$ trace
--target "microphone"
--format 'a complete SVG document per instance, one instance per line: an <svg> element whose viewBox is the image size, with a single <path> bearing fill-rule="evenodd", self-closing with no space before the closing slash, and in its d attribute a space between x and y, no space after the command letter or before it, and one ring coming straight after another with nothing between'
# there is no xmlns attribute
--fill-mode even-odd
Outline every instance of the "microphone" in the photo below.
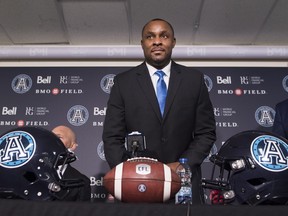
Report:
<svg viewBox="0 0 288 216"><path fill-rule="evenodd" d="M139 146L139 141L135 140L133 141L132 142L132 157L137 157L137 153Z"/></svg>
<svg viewBox="0 0 288 216"><path fill-rule="evenodd" d="M129 133L126 138L125 145L125 149L126 147L127 152L131 153L131 157L133 158L138 156L138 152L146 149L146 143L145 136L143 136L140 132L136 131Z"/></svg>
<svg viewBox="0 0 288 216"><path fill-rule="evenodd" d="M126 156L128 156L128 158L142 157L146 157L156 159L158 159L158 156L156 152L149 150L146 147L146 141L145 136L141 133L137 131L133 131L126 136L125 144L126 152Z"/></svg>

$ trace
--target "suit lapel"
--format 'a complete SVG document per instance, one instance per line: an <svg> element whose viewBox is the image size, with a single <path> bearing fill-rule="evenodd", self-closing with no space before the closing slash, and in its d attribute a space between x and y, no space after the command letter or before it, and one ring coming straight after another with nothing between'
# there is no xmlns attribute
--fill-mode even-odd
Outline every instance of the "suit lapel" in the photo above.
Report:
<svg viewBox="0 0 288 216"><path fill-rule="evenodd" d="M159 119L161 121L162 121L162 117L160 111L157 99L153 85L147 68L145 64L146 63L142 63L136 73L137 77L136 77L138 82L141 89L144 93L146 97L146 98L149 102L150 103L153 110Z"/></svg>
<svg viewBox="0 0 288 216"><path fill-rule="evenodd" d="M173 103L173 101L175 97L179 86L181 82L181 72L176 65L175 62L172 61L171 70L169 85L166 101L164 114L163 118L165 119L167 114L171 107Z"/></svg>

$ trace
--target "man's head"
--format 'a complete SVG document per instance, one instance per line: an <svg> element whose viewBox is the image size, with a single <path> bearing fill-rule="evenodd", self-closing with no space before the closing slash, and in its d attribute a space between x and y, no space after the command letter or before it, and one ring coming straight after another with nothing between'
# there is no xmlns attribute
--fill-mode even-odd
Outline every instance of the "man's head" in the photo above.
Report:
<svg viewBox="0 0 288 216"><path fill-rule="evenodd" d="M69 149L73 151L77 148L78 145L76 141L76 136L74 132L68 127L66 126L61 125L56 127L51 131L59 137L67 149Z"/></svg>
<svg viewBox="0 0 288 216"><path fill-rule="evenodd" d="M141 44L144 54L146 62L158 69L161 69L167 65L170 61L172 53L172 49L175 47L176 41L174 34L174 30L171 24L164 20L160 19L153 19L144 25L142 32L142 37Z"/></svg>

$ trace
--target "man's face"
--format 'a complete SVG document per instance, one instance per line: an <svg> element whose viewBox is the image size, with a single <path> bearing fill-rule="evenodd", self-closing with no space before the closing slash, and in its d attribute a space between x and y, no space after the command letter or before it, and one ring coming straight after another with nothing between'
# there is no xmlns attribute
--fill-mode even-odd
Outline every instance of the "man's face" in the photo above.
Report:
<svg viewBox="0 0 288 216"><path fill-rule="evenodd" d="M60 126L55 128L52 131L63 143L67 149L69 149L73 151L76 149L77 145L76 141L75 140L75 135L70 129L65 127Z"/></svg>
<svg viewBox="0 0 288 216"><path fill-rule="evenodd" d="M160 69L166 66L170 61L172 53L172 49L173 49L176 43L173 32L169 25L165 22L156 20L158 21L153 21L147 24L143 31L141 43L145 58L148 63L153 66Z"/></svg>

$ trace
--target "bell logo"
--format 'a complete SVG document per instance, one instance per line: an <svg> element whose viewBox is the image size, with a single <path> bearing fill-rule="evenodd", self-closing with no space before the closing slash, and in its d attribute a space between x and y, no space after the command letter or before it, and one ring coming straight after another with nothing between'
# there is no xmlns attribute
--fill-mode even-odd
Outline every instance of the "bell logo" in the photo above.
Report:
<svg viewBox="0 0 288 216"><path fill-rule="evenodd" d="M217 78L217 84L231 84L232 83L231 78L231 76L227 76L226 78L223 78L220 76L215 77Z"/></svg>
<svg viewBox="0 0 288 216"><path fill-rule="evenodd" d="M105 116L106 114L106 108L107 110L106 106L102 111L99 107L94 107L94 115L98 115Z"/></svg>
<svg viewBox="0 0 288 216"><path fill-rule="evenodd" d="M37 84L50 84L51 82L51 76L48 76L45 78L41 76L37 76Z"/></svg>
<svg viewBox="0 0 288 216"><path fill-rule="evenodd" d="M10 109L7 107L3 107L2 110L2 115L16 115L17 111L17 107L12 107L12 109Z"/></svg>

